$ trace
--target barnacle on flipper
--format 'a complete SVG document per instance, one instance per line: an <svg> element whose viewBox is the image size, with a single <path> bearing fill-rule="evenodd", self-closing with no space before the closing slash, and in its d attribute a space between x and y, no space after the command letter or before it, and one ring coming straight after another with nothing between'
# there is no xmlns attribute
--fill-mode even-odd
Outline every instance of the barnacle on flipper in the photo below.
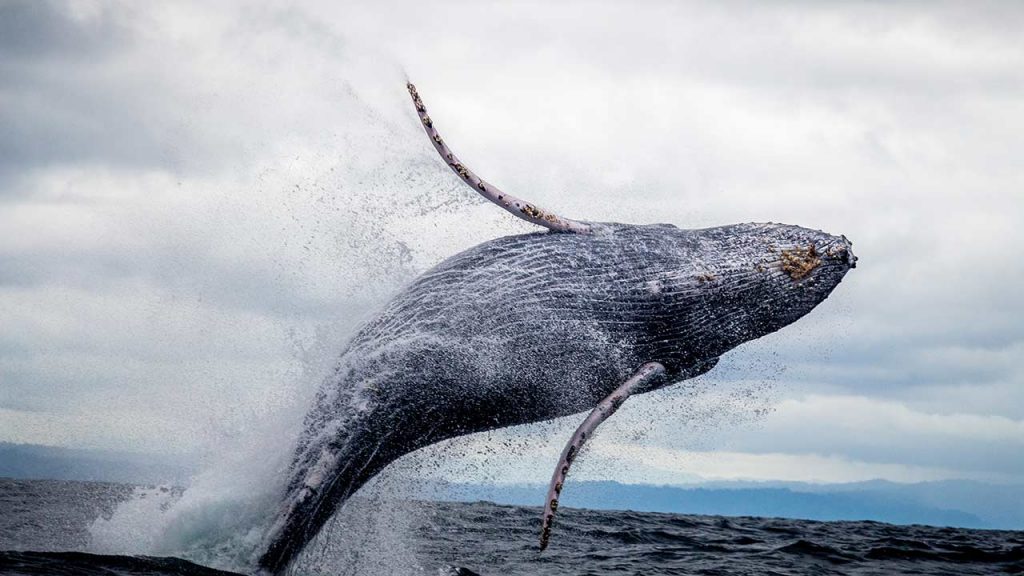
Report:
<svg viewBox="0 0 1024 576"><path fill-rule="evenodd" d="M788 274L794 280L799 280L804 278L820 265L821 261L815 247L812 243L806 248L794 248L781 251L782 270Z"/></svg>
<svg viewBox="0 0 1024 576"><path fill-rule="evenodd" d="M540 210L530 204L526 204L521 208L521 212L525 214L530 217L537 219L544 219L544 213Z"/></svg>

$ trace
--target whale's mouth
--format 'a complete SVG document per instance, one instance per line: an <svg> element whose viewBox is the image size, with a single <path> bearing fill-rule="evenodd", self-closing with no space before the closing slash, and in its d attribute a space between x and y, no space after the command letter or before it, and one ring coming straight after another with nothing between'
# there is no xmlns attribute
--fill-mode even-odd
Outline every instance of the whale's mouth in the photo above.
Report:
<svg viewBox="0 0 1024 576"><path fill-rule="evenodd" d="M856 268L858 257L852 252L852 242L844 236L840 236L839 241L831 245L825 252L829 258L840 261L850 269Z"/></svg>

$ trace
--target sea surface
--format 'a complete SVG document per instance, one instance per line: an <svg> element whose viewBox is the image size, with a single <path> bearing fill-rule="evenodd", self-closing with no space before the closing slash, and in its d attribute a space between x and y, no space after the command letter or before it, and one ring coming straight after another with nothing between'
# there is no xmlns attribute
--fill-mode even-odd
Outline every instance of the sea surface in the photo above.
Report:
<svg viewBox="0 0 1024 576"><path fill-rule="evenodd" d="M708 575L975 575L1024 574L1024 532L891 525L874 522L824 522L778 519L560 509L551 547L542 555L537 549L539 508L500 506L488 503L413 502L406 505L410 517L402 545L392 550L404 558L384 559L385 572L439 575ZM0 479L0 574L166 575L177 574L209 575L230 574L175 557L92 554L90 528L95 519L113 514L118 504L138 492L133 487L119 484ZM300 569L299 574L348 574L350 569L320 567ZM154 494L173 489L153 488Z"/></svg>

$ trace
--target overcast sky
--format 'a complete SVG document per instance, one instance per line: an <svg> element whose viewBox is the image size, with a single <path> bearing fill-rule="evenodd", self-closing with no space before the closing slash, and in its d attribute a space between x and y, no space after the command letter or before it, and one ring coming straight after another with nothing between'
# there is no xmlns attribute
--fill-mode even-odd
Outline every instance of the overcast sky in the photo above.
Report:
<svg viewBox="0 0 1024 576"><path fill-rule="evenodd" d="M415 81L441 132L467 164L494 184L573 218L699 227L748 221L779 221L847 235L861 260L826 303L795 325L730 353L716 370L698 381L631 401L604 429L577 470L579 477L668 483L727 478L838 481L884 478L901 481L963 477L1024 483L1024 68L1024 7L1018 3L867 2L431 3L305 3L300 6L0 1L0 441L173 453L210 453L268 421L281 422L286 437L350 332L414 276L462 248L532 228L477 198L433 154L403 89L406 75ZM438 473L455 478L544 480L577 417L559 423L467 438L434 450L448 454Z"/></svg>

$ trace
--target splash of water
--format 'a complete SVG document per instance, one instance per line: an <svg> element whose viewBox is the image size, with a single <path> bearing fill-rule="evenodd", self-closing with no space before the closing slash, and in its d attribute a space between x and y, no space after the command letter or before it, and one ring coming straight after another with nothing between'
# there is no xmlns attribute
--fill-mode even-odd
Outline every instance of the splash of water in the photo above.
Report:
<svg viewBox="0 0 1024 576"><path fill-rule="evenodd" d="M277 300L296 304L282 312L281 326L291 337L290 366L281 371L280 387L245 405L258 407L235 415L229 421L216 421L225 408L210 409L210 426L193 432L205 447L201 469L184 489L140 488L108 518L97 519L91 527L91 551L103 553L173 555L227 570L248 570L270 520L277 513L283 480L312 394L331 369L347 335L398 286L460 245L471 245L488 226L453 227L463 209L472 209L472 199L457 209L462 192L432 161L414 122L405 119L407 105L400 90L393 101L372 102L363 95L386 93L383 87L404 86L404 76L394 67L377 67L353 67L343 82L344 94L330 91L310 97L331 98L337 125L345 127L344 133L319 137L316 151L278 153L253 169L254 179L224 189L207 225L230 244L272 254L277 286L288 293L274 295ZM182 376L210 386L218 385L213 375L192 370ZM368 523L357 505L341 521L354 526ZM455 232L423 236L423 229L449 223ZM398 524L378 528L373 534L401 534ZM181 293L182 300L202 300L202 294ZM376 511L390 505L377 496ZM238 332L239 339L256 337Z"/></svg>

